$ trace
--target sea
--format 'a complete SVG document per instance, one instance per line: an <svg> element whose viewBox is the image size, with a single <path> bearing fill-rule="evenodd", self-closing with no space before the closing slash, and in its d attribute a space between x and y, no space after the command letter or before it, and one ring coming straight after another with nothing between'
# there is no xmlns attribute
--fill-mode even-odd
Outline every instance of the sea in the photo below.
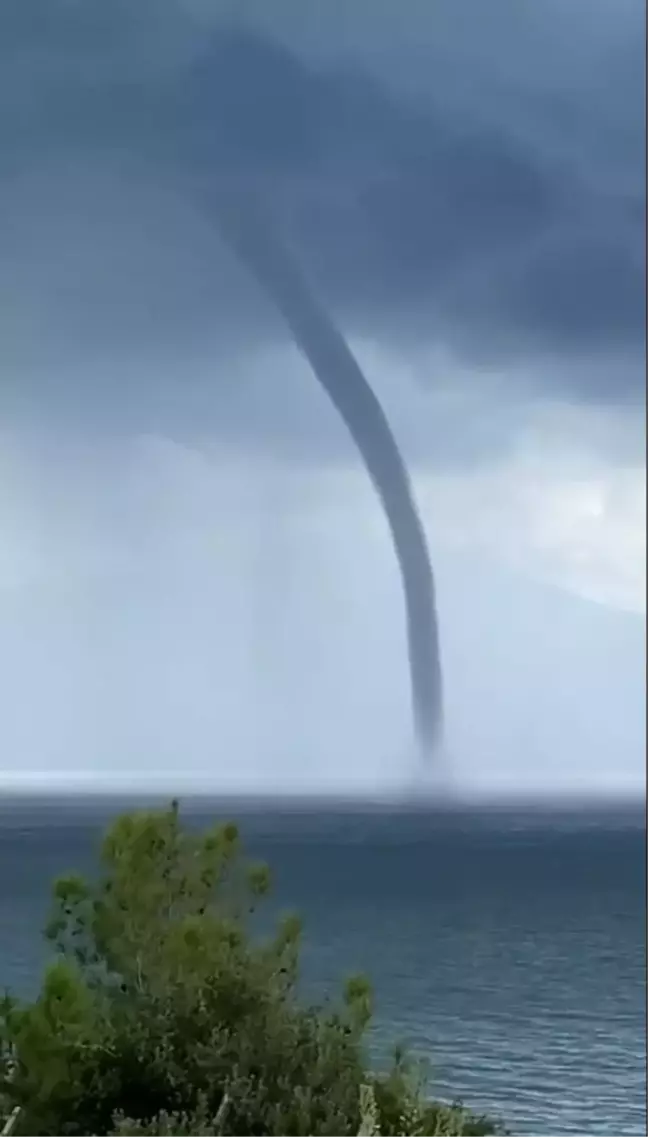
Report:
<svg viewBox="0 0 648 1137"><path fill-rule="evenodd" d="M432 1092L499 1116L513 1134L646 1134L646 835L644 807L438 808L410 804L212 800L191 798L180 801L188 825L206 825L217 819L236 819L249 853L268 862L273 880L272 909L300 911L305 927L303 962L305 994L316 1002L335 995L346 975L364 971L375 985L376 1013L371 1042L377 1062L398 1041L429 1062ZM94 871L98 843L110 817L143 802L109 797L22 797L11 793L0 800L0 984L27 997L36 990L48 951L41 936L52 877L67 870Z"/></svg>

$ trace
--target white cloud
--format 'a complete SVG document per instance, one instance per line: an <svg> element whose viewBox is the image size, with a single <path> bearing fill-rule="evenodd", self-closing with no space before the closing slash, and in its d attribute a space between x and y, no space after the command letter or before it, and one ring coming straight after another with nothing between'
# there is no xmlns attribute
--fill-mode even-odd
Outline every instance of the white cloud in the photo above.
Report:
<svg viewBox="0 0 648 1137"><path fill-rule="evenodd" d="M429 477L421 483L422 506L430 531L438 533L438 538L468 550L481 550L538 579L545 579L581 595L614 606L645 613L646 588L645 475L640 469L584 468L577 473L550 462L534 464L523 458L500 464L473 476Z"/></svg>

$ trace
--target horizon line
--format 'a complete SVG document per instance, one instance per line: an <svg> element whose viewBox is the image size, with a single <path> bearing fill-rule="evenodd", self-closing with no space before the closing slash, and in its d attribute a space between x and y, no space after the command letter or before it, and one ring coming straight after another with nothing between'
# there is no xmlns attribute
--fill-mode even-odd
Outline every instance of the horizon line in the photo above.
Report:
<svg viewBox="0 0 648 1137"><path fill-rule="evenodd" d="M647 809L646 787L629 790L622 789L498 790L459 791L456 787L432 786L405 784L372 791L367 789L251 789L219 788L209 785L179 785L169 784L150 786L141 783L91 784L87 782L53 783L16 782L4 783L0 779L0 809L3 798L44 799L166 800L222 802L264 806L275 804L386 807L403 807L426 810L436 806L445 810L468 808L524 808L599 807L603 806Z"/></svg>

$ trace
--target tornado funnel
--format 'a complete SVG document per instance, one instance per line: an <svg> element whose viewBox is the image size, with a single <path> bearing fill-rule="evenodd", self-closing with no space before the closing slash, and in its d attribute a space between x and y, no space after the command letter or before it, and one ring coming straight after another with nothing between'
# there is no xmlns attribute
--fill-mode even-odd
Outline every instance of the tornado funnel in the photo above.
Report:
<svg viewBox="0 0 648 1137"><path fill-rule="evenodd" d="M442 727L442 683L433 573L423 529L417 512L407 471L383 410L344 339L309 288L298 266L257 204L238 192L225 192L212 197L221 236L283 316L296 343L343 420L357 446L386 515L400 569L405 599L412 704L416 737L423 758L429 762L440 740Z"/></svg>

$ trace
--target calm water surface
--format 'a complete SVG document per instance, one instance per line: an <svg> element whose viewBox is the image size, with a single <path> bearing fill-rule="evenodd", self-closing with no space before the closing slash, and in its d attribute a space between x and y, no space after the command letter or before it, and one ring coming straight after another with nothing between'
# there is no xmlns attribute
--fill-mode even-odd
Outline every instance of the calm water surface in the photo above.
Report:
<svg viewBox="0 0 648 1137"><path fill-rule="evenodd" d="M299 808L201 802L185 802L185 815L198 824L222 815L238 819L251 852L268 860L273 871L276 907L299 909L306 921L305 981L317 997L329 992L350 971L363 970L373 978L377 999L375 1042L378 1053L393 1039L403 1039L431 1061L438 1091L500 1115L516 1134L641 1134L646 1132L646 848L644 820L638 812L430 812L403 809ZM8 797L0 802L0 984L27 992L34 988L47 952L38 934L45 920L50 878L58 872L92 866L97 842L108 817L129 803L104 799L42 800Z"/></svg>

